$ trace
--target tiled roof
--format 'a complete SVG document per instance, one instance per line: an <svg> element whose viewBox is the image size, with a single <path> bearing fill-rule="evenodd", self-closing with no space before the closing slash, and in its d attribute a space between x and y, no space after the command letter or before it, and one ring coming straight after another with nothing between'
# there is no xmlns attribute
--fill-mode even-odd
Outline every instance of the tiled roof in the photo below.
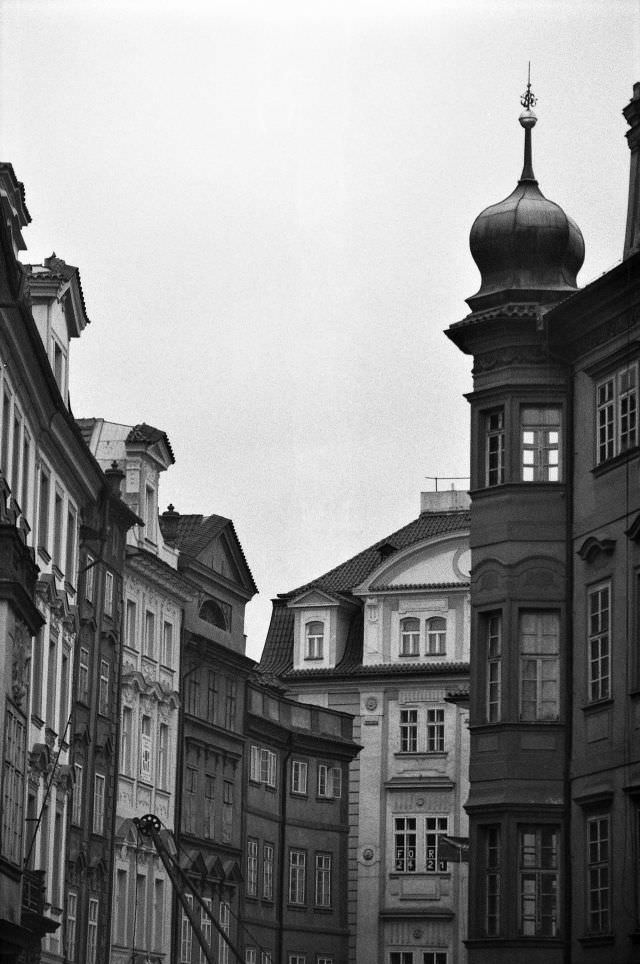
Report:
<svg viewBox="0 0 640 964"><path fill-rule="evenodd" d="M303 679L329 677L333 679L343 676L347 677L378 676L396 676L411 675L430 676L469 675L469 663L457 661L425 662L407 664L403 663L382 663L369 665L357 664L349 664L344 661L334 668L327 669L323 668L298 670L290 669L282 675L287 679Z"/></svg>
<svg viewBox="0 0 640 964"><path fill-rule="evenodd" d="M434 590L432 589L443 590L467 589L471 586L469 582L442 582L440 583L427 583L421 584L415 583L393 584L373 584L372 589L376 591L422 590Z"/></svg>
<svg viewBox="0 0 640 964"><path fill-rule="evenodd" d="M173 464L175 464L175 457L168 437L166 433L145 423L141 423L133 426L126 439L126 442L131 443L141 442L148 444L152 444L158 441L164 441L166 445Z"/></svg>
<svg viewBox="0 0 640 964"><path fill-rule="evenodd" d="M206 517L201 514L187 514L178 516L176 538L171 542L181 552L196 558L225 528L229 529L241 556L254 592L258 591L240 541L236 533L232 520L215 514ZM167 523L163 524L163 516L159 515L160 527L166 539Z"/></svg>
<svg viewBox="0 0 640 964"><path fill-rule="evenodd" d="M470 525L470 514L468 510L459 510L436 513L428 512L422 514L415 520L394 533L380 540L365 550L321 576L285 595L289 597L294 596L309 588L319 588L331 592L341 592L350 591L361 582L380 565L384 558L390 558L388 551L381 554L380 549L391 544L398 551L425 539L468 529Z"/></svg>
<svg viewBox="0 0 640 964"><path fill-rule="evenodd" d="M468 509L434 513L423 513L417 519L321 576L290 592L282 594L274 600L271 620L259 666L260 671L279 676L292 676L293 655L294 613L286 603L306 590L315 589L349 597L352 589L361 583L379 566L383 559L392 557L387 548L392 545L397 552L428 538L468 530L470 523L470 514ZM331 676L376 673L381 671L380 667L362 667L362 609L359 609L352 615L343 660L330 672ZM296 671L296 677L322 674L322 670ZM412 664L410 670L421 671L422 665ZM466 584L454 583L451 588L461 588ZM441 664L423 664L431 668Z"/></svg>

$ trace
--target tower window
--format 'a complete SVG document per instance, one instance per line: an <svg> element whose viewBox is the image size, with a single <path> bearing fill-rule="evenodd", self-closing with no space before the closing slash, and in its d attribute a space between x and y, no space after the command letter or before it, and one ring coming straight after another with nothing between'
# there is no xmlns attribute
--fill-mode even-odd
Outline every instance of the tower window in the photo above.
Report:
<svg viewBox="0 0 640 964"><path fill-rule="evenodd" d="M494 486L504 483L504 452L505 446L504 411L500 409L486 413L485 430L485 481L487 486Z"/></svg>
<svg viewBox="0 0 640 964"><path fill-rule="evenodd" d="M523 408L521 414L521 440L522 482L557 482L561 480L560 457L561 411L555 408Z"/></svg>

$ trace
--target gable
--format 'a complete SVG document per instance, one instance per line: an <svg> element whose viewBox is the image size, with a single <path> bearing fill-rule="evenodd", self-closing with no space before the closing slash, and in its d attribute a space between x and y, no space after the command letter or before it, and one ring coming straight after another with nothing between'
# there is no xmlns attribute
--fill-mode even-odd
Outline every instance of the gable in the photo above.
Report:
<svg viewBox="0 0 640 964"><path fill-rule="evenodd" d="M378 590L408 587L466 584L470 578L470 552L468 535L459 534L452 538L447 538L435 541L429 540L410 547L382 563L367 580L353 591L359 594Z"/></svg>
<svg viewBox="0 0 640 964"><path fill-rule="evenodd" d="M297 596L288 603L289 608L325 608L329 606L334 607L339 604L339 600L334 596L316 589L312 589Z"/></svg>

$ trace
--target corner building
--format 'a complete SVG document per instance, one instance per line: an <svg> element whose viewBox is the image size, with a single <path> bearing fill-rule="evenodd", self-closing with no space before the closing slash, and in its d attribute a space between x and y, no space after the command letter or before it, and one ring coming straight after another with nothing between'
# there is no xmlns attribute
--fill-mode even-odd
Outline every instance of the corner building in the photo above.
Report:
<svg viewBox="0 0 640 964"><path fill-rule="evenodd" d="M497 964L557 964L567 960L565 942L570 911L567 771L569 763L571 606L567 605L570 447L568 443L571 398L566 365L549 348L544 313L574 293L585 250L580 230L558 205L544 197L534 176L532 161L533 100L529 87L523 99L524 163L521 179L509 197L480 213L471 230L470 249L481 274L481 288L468 301L472 313L446 332L459 348L474 358L471 404L471 588L472 618L470 720L470 791L467 807L470 823L469 962Z"/></svg>

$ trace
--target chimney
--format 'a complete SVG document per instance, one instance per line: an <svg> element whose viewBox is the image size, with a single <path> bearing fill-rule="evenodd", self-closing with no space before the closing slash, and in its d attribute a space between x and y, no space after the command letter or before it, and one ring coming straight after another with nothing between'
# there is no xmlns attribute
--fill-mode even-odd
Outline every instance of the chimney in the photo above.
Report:
<svg viewBox="0 0 640 964"><path fill-rule="evenodd" d="M174 545L177 538L178 522L181 514L177 512L172 504L169 504L167 510L160 515L161 531L164 539L169 545Z"/></svg>
<svg viewBox="0 0 640 964"><path fill-rule="evenodd" d="M640 82L635 82L633 89L633 96L629 103L623 110L623 114L630 127L626 134L630 151L631 151L628 208L623 258L626 258L640 250Z"/></svg>
<svg viewBox="0 0 640 964"><path fill-rule="evenodd" d="M454 490L453 488L449 490L439 491L421 492L421 496L420 513L455 511L461 511L469 508L470 504L470 498L469 493L463 490Z"/></svg>
<svg viewBox="0 0 640 964"><path fill-rule="evenodd" d="M117 461L113 461L110 467L104 471L110 491L116 497L120 498L122 494L121 486L126 474L118 467Z"/></svg>

